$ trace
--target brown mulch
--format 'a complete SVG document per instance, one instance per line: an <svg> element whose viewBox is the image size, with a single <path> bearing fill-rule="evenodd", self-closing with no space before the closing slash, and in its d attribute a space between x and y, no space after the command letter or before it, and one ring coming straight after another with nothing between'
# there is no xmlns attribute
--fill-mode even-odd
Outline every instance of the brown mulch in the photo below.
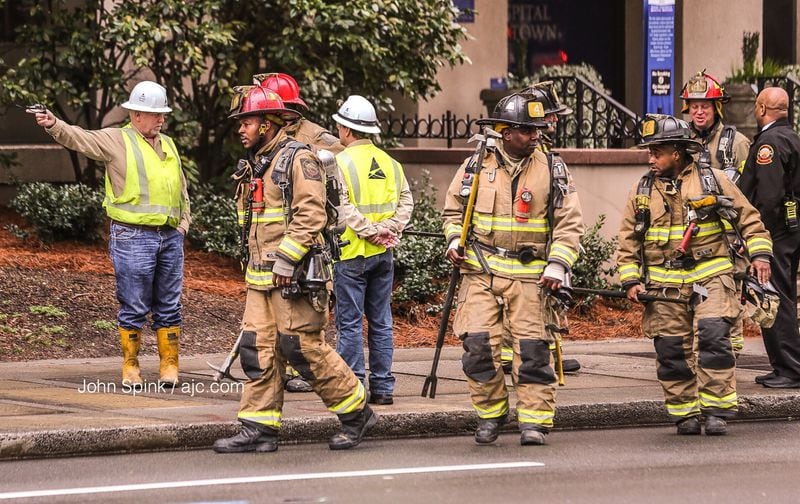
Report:
<svg viewBox="0 0 800 504"><path fill-rule="evenodd" d="M34 238L19 239L5 228L11 223L24 228L24 223L13 211L0 207L0 360L20 360L114 356L119 354L115 324L117 308L113 271L105 241L94 245L73 242L61 242L45 245ZM216 255L186 248L183 302L184 328L180 351L185 355L227 351L234 342L243 310L246 290L237 262ZM570 333L565 340L589 340L642 337L640 328L641 310L626 303L609 303L599 300L587 310L574 310L569 316ZM395 341L397 347L433 347L439 326L439 315L428 315L422 307L414 307L412 316L395 316ZM143 337L143 353L157 353L154 335L147 329ZM449 329L444 344L459 345L457 339ZM333 339L333 330L328 329L328 340Z"/></svg>

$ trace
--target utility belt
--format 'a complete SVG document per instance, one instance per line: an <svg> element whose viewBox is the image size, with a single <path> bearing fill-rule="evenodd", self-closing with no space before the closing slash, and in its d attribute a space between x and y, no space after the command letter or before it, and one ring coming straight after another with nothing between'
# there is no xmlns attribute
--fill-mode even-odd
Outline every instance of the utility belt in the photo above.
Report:
<svg viewBox="0 0 800 504"><path fill-rule="evenodd" d="M677 259L667 260L660 266L668 270L691 269L697 265L698 261L692 257L684 257Z"/></svg>
<svg viewBox="0 0 800 504"><path fill-rule="evenodd" d="M481 250L503 258L518 260L523 264L527 264L533 262L536 258L537 248L532 246L524 247L517 251L512 251L504 248L491 246L478 242L473 243L482 249Z"/></svg>
<svg viewBox="0 0 800 504"><path fill-rule="evenodd" d="M120 226L139 230L157 232L167 231L171 230L175 230L176 228L166 224L157 226L145 225L126 223L111 219L111 223Z"/></svg>

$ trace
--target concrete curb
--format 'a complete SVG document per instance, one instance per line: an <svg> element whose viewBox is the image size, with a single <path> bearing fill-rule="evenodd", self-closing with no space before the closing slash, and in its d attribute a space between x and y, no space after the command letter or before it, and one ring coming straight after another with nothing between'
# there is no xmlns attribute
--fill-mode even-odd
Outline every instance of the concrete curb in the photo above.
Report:
<svg viewBox="0 0 800 504"><path fill-rule="evenodd" d="M151 425L114 428L72 429L11 433L0 436L0 460L151 451L197 449L210 447L216 439L230 436L238 432L238 422ZM671 424L662 401L644 400L619 403L603 403L559 406L555 420L557 430L622 427ZM442 412L412 412L379 413L380 421L370 433L369 438L395 438L463 435L472 433L478 420L471 409ZM800 394L792 395L773 395L743 396L739 398L740 409L736 420L791 419L800 418ZM324 442L338 429L338 421L334 416L291 418L285 420L281 430L281 441L286 444ZM515 410L511 411L510 422L503 431L516 431Z"/></svg>

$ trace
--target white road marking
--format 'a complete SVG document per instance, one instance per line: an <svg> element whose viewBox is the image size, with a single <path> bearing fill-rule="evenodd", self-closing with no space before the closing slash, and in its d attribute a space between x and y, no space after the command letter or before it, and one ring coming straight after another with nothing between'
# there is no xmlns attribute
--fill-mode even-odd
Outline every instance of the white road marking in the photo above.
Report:
<svg viewBox="0 0 800 504"><path fill-rule="evenodd" d="M0 493L0 500L57 496L110 493L204 486L212 486L270 482L346 478L448 472L485 470L490 469L507 469L537 467L543 467L544 463L536 462L509 462L503 463L438 466L382 469L355 471L309 473L263 476L192 480L168 482L88 487Z"/></svg>

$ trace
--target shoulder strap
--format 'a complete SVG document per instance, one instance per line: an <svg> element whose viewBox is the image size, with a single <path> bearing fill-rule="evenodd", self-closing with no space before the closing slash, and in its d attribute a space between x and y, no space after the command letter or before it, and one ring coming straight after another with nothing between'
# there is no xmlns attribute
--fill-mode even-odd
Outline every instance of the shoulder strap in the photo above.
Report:
<svg viewBox="0 0 800 504"><path fill-rule="evenodd" d="M707 160L702 157L696 162L698 176L702 187L703 193L708 194L720 195L722 192L713 170Z"/></svg>
<svg viewBox="0 0 800 504"><path fill-rule="evenodd" d="M736 132L736 127L732 125L725 125L722 130L716 154L716 158L722 165L723 169L727 169L733 167L734 163L733 148L734 140Z"/></svg>
<svg viewBox="0 0 800 504"><path fill-rule="evenodd" d="M283 203L283 210L285 221L287 227L292 216L291 209L291 205L293 197L291 179L292 181L292 169L294 158L299 150L305 149L310 151L310 147L306 144L289 138L281 142L274 152L279 152L281 153L271 174L271 179L276 186L281 190Z"/></svg>
<svg viewBox="0 0 800 504"><path fill-rule="evenodd" d="M568 191L568 181L566 165L558 153L553 151L548 151L545 155L547 159L550 184L548 197L547 212L548 225L550 230L548 234L548 247L552 240L553 232L555 224L554 219L555 209L563 207L563 200Z"/></svg>

